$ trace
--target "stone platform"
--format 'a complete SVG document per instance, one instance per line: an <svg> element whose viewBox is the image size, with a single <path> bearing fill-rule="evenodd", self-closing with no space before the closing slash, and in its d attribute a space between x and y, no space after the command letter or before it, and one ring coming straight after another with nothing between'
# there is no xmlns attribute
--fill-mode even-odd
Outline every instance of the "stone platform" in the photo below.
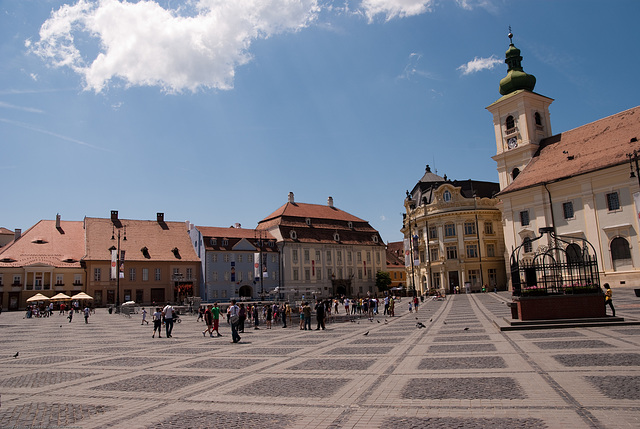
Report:
<svg viewBox="0 0 640 429"><path fill-rule="evenodd" d="M80 316L71 323L56 313L51 318L23 319L23 313L0 314L0 427L41 428L362 428L625 428L640 427L640 326L610 326L501 331L495 322L510 316L506 293L449 296L446 301L425 301L417 313L407 313L405 301L398 303L399 317L328 324L325 331L301 331L297 327L252 330L249 325L239 344L230 344L230 328L223 322L220 338L202 337L203 324L193 316L183 316L172 338L151 338L152 325L140 325L140 317L129 318L99 309L86 325ZM615 291L616 313L627 320L640 320L640 300L630 291ZM419 320L426 328L415 327Z"/></svg>

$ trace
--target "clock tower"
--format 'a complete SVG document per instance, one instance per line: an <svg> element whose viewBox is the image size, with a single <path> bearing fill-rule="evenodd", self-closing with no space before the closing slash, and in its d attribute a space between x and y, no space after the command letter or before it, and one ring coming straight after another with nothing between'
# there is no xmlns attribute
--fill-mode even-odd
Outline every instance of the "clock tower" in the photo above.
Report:
<svg viewBox="0 0 640 429"><path fill-rule="evenodd" d="M493 118L497 149L496 154L493 158L497 163L501 190L508 186L526 166L537 151L541 140L552 135L550 121L549 106L554 100L538 94L533 91L537 79L532 75L525 73L521 64L523 58L520 54L520 50L515 47L512 40L513 35L510 31L509 36L510 44L506 52L505 62L508 66L507 76L500 81L499 90L502 97L487 107Z"/></svg>

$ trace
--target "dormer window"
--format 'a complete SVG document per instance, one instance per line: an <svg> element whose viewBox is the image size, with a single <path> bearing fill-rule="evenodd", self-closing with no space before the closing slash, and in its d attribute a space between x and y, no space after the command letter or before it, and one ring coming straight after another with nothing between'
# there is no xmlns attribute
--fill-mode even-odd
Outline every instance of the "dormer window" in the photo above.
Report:
<svg viewBox="0 0 640 429"><path fill-rule="evenodd" d="M451 200L451 194L447 189L443 194L443 200L446 202L450 202Z"/></svg>
<svg viewBox="0 0 640 429"><path fill-rule="evenodd" d="M179 249L176 247L172 249L172 251L176 259L181 259L181 254L180 256Z"/></svg>
<svg viewBox="0 0 640 429"><path fill-rule="evenodd" d="M297 234L295 230L291 230L290 233L290 238L293 240L297 240Z"/></svg>
<svg viewBox="0 0 640 429"><path fill-rule="evenodd" d="M45 244L48 242L45 239L41 238L37 238L33 240L32 243L37 244Z"/></svg>
<svg viewBox="0 0 640 429"><path fill-rule="evenodd" d="M209 243L210 241L210 246L216 246L217 244L217 239L215 238L210 238Z"/></svg>
<svg viewBox="0 0 640 429"><path fill-rule="evenodd" d="M334 239L334 241L338 242L340 241L340 237L338 233L336 232L333 237Z"/></svg>
<svg viewBox="0 0 640 429"><path fill-rule="evenodd" d="M379 236L375 235L373 237L372 235L372 240L374 243L378 243L378 237Z"/></svg>
<svg viewBox="0 0 640 429"><path fill-rule="evenodd" d="M229 243L228 239L223 239L222 246L226 247L226 245L227 247Z"/></svg>
<svg viewBox="0 0 640 429"><path fill-rule="evenodd" d="M275 243L275 242L271 240L268 242L268 246L270 247L274 247Z"/></svg>
<svg viewBox="0 0 640 429"><path fill-rule="evenodd" d="M150 256L148 248L145 245L141 250L142 253L144 258L149 259L150 259Z"/></svg>
<svg viewBox="0 0 640 429"><path fill-rule="evenodd" d="M349 221L348 223L348 227L349 229L353 229L353 222Z"/></svg>
<svg viewBox="0 0 640 429"><path fill-rule="evenodd" d="M311 220L310 218L306 218L305 221L308 226L311 226Z"/></svg>

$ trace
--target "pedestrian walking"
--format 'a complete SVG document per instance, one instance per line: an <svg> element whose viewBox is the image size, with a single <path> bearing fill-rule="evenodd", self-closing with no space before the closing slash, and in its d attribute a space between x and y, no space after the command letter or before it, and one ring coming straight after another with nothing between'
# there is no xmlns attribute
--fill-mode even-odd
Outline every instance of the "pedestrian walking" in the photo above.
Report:
<svg viewBox="0 0 640 429"><path fill-rule="evenodd" d="M304 318L304 330L311 330L311 308L308 302L304 302L303 310Z"/></svg>
<svg viewBox="0 0 640 429"><path fill-rule="evenodd" d="M207 326L206 330L202 332L204 337L205 335L206 337L206 333L209 333L210 337L213 337L213 333L214 329L213 324L213 317L212 308L213 306L209 304L204 312L204 314L203 318Z"/></svg>
<svg viewBox="0 0 640 429"><path fill-rule="evenodd" d="M67 318L69 319L69 323L71 323L73 318L73 313L74 313L73 309L70 309L69 314Z"/></svg>
<svg viewBox="0 0 640 429"><path fill-rule="evenodd" d="M245 321L247 316L246 309L244 303L240 303L239 306L239 313L238 332L240 333L244 333L244 331Z"/></svg>
<svg viewBox="0 0 640 429"><path fill-rule="evenodd" d="M229 318L230 323L232 332L232 343L238 343L241 338L238 334L239 314L240 309L236 304L236 300L231 300L231 305L228 310Z"/></svg>
<svg viewBox="0 0 640 429"><path fill-rule="evenodd" d="M612 291L610 285L607 282L603 285L606 291L605 292L605 307L606 309L607 304L611 309L613 318L614 316L615 318L615 309L612 303ZM606 310L605 309L605 314L606 314Z"/></svg>
<svg viewBox="0 0 640 429"><path fill-rule="evenodd" d="M220 309L217 302L214 302L213 306L211 310L212 311L213 323L213 331L215 331L218 337L222 336L219 332L219 325Z"/></svg>
<svg viewBox="0 0 640 429"><path fill-rule="evenodd" d="M88 306L86 306L83 311L84 315L85 324L88 324L88 319L90 314L90 310Z"/></svg>
<svg viewBox="0 0 640 429"><path fill-rule="evenodd" d="M257 303L259 304L255 306L254 305L253 310L254 330L259 330L259 309L261 305L261 303Z"/></svg>
<svg viewBox="0 0 640 429"><path fill-rule="evenodd" d="M174 316L175 310L168 301L166 305L162 310L162 314L164 318L166 334L167 339L172 337L172 332L174 321Z"/></svg>
<svg viewBox="0 0 640 429"><path fill-rule="evenodd" d="M157 307L155 312L153 313L152 317L154 328L152 338L156 337L155 336L156 330L158 333L158 337L161 338L162 318L162 312L160 307Z"/></svg>
<svg viewBox="0 0 640 429"><path fill-rule="evenodd" d="M147 315L147 312L145 308L142 308L142 320L141 325L144 325L146 322L147 326L149 323L146 319Z"/></svg>
<svg viewBox="0 0 640 429"><path fill-rule="evenodd" d="M325 307L324 303L320 300L317 300L316 303L315 308L316 312L317 326L316 330L321 330L319 329L325 330L325 324L324 320L325 316Z"/></svg>

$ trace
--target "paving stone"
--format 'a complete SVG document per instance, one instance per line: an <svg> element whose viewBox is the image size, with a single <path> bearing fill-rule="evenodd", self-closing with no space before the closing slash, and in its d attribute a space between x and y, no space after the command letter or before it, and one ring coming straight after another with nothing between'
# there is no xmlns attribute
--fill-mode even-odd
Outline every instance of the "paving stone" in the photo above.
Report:
<svg viewBox="0 0 640 429"><path fill-rule="evenodd" d="M389 353L393 348L391 347L339 347L327 351L325 354L332 355L354 355L371 354L376 355Z"/></svg>
<svg viewBox="0 0 640 429"><path fill-rule="evenodd" d="M476 352L490 352L497 351L495 345L491 344L463 344L459 345L433 345L428 348L428 353L453 353Z"/></svg>
<svg viewBox="0 0 640 429"><path fill-rule="evenodd" d="M432 340L435 342L457 342L478 341L489 341L490 337L487 335L472 335L466 336L467 331L460 330L456 333L464 334L460 336L445 336L437 337Z"/></svg>
<svg viewBox="0 0 640 429"><path fill-rule="evenodd" d="M251 429L269 429L282 428L290 426L295 422L295 417L278 414L255 413L243 412L216 412L206 411L188 410L176 414L158 423L146 426L147 429L182 428L209 428L230 429L234 428Z"/></svg>
<svg viewBox="0 0 640 429"><path fill-rule="evenodd" d="M508 377L470 377L466 378L415 378L409 381L402 391L401 396L402 399L420 399L424 400L433 399L523 399L527 397L519 384L514 378Z"/></svg>
<svg viewBox="0 0 640 429"><path fill-rule="evenodd" d="M51 365L63 362L75 361L79 359L78 357L58 355L47 355L41 356L28 358L12 359L5 362L4 363L12 365Z"/></svg>
<svg viewBox="0 0 640 429"><path fill-rule="evenodd" d="M532 418L525 419L519 418L467 418L445 417L422 418L416 417L393 417L384 420L383 427L398 429L421 429L426 428L441 429L449 429L453 428L462 429L483 429L487 428L498 429L512 429L516 428L523 429L540 429L548 427L543 420Z"/></svg>
<svg viewBox="0 0 640 429"><path fill-rule="evenodd" d="M186 368L218 369L241 369L264 362L264 359L256 359L228 358L228 359L216 357L216 358L201 360L182 365L179 367Z"/></svg>
<svg viewBox="0 0 640 429"><path fill-rule="evenodd" d="M179 376L156 374L150 375L141 375L114 382L104 384L93 387L93 389L98 390L120 391L127 392L148 392L152 391L156 393L169 393L181 388L200 382L207 380L207 377L182 375Z"/></svg>
<svg viewBox="0 0 640 429"><path fill-rule="evenodd" d="M640 376L622 376L608 375L606 376L588 376L584 378L588 381L598 389L599 389L602 394L612 399L621 399L636 400L640 399Z"/></svg>
<svg viewBox="0 0 640 429"><path fill-rule="evenodd" d="M584 337L584 334L576 331L558 331L544 330L544 332L525 332L521 334L524 338L534 339L545 338L543 339L552 338L557 338L580 337Z"/></svg>
<svg viewBox="0 0 640 429"><path fill-rule="evenodd" d="M109 359L95 362L83 363L83 365L88 366L122 366L127 367L144 366L164 361L162 358L138 357L120 357L118 358Z"/></svg>
<svg viewBox="0 0 640 429"><path fill-rule="evenodd" d="M372 364L376 362L375 360L359 359L309 359L287 368L287 370L329 370L333 371L354 370L367 370Z"/></svg>
<svg viewBox="0 0 640 429"><path fill-rule="evenodd" d="M498 356L486 356L482 357L466 357L444 358L425 358L421 360L418 369L421 370L425 369L430 370L444 370L467 369L489 369L506 368L507 364L503 358Z"/></svg>
<svg viewBox="0 0 640 429"><path fill-rule="evenodd" d="M575 341L560 341L538 342L533 342L536 346L542 349L568 349L591 348L616 348L613 346L603 341L599 340L579 340Z"/></svg>
<svg viewBox="0 0 640 429"><path fill-rule="evenodd" d="M74 425L84 419L115 409L115 407L100 405L87 405L63 403L49 403L35 402L17 406L8 406L4 405L0 410L0 427L5 428L63 428L80 427Z"/></svg>
<svg viewBox="0 0 640 429"><path fill-rule="evenodd" d="M352 380L348 378L335 379L331 378L315 378L305 377L303 378L288 376L286 377L269 377L257 379L255 382L257 386L263 386L264 388L253 389L253 388L242 387L234 390L229 393L230 395L247 396L272 397L291 397L328 398L344 386L345 382Z"/></svg>
<svg viewBox="0 0 640 429"><path fill-rule="evenodd" d="M640 366L640 354L634 353L618 353L614 354L575 354L557 355L551 356L556 360L565 366L572 367L578 367L593 366L597 367L602 366Z"/></svg>
<svg viewBox="0 0 640 429"><path fill-rule="evenodd" d="M349 343L354 344L386 344L399 343L405 340L401 337L386 337L382 338L376 337L371 338L362 338L354 340Z"/></svg>
<svg viewBox="0 0 640 429"><path fill-rule="evenodd" d="M94 373L76 372L45 371L41 372L30 373L17 377L13 377L6 379L0 379L0 387L9 388L32 388L59 384L64 382L73 381L89 377L94 375Z"/></svg>
<svg viewBox="0 0 640 429"><path fill-rule="evenodd" d="M293 348L281 347L277 347L263 348L244 348L238 351L242 354L251 355L278 355L278 356L291 354L296 352L300 350L300 348ZM242 347L240 344L236 346Z"/></svg>

